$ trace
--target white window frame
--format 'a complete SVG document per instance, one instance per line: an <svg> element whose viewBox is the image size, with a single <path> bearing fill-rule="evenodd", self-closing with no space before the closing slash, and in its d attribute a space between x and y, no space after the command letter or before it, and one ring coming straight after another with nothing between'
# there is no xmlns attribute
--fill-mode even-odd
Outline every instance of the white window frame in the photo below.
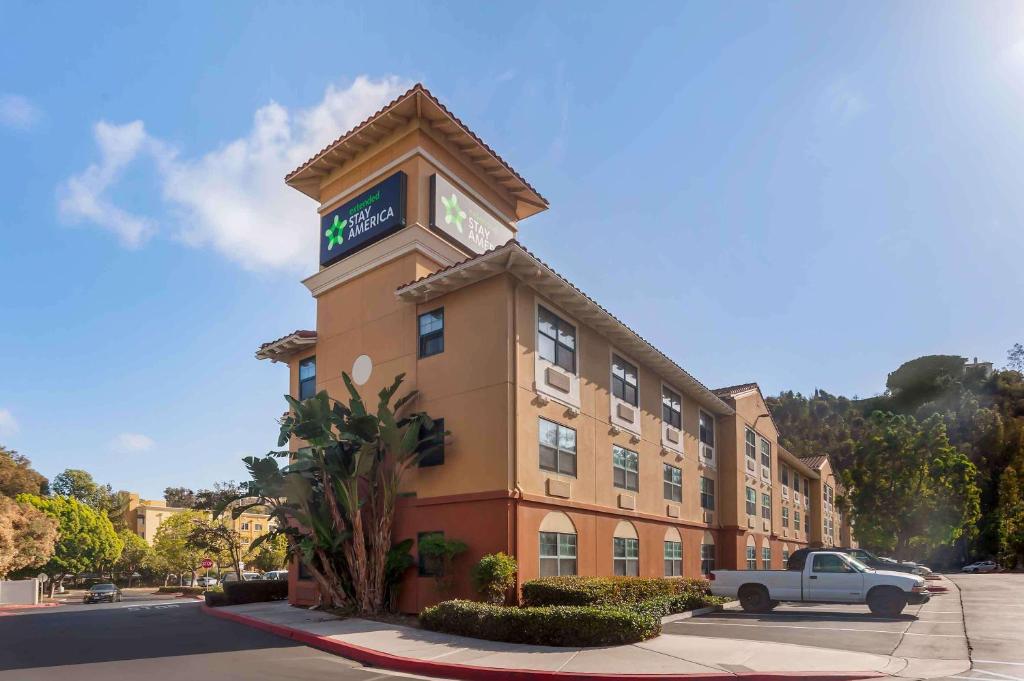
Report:
<svg viewBox="0 0 1024 681"><path fill-rule="evenodd" d="M745 488L745 511L747 516L752 517L757 517L758 513L758 505L757 492L753 487L747 486Z"/></svg>
<svg viewBox="0 0 1024 681"><path fill-rule="evenodd" d="M617 576L639 576L639 538L613 537L613 574ZM630 556L630 547L635 547L635 555ZM622 556L618 555L620 545L622 548ZM620 565L622 566L622 572L619 571Z"/></svg>
<svg viewBox="0 0 1024 681"><path fill-rule="evenodd" d="M539 563L540 575L544 575L543 566L545 560L549 561L553 561L556 566L556 575L558 576L578 574L578 535L573 533L551 532L540 531L538 535ZM547 556L543 555L541 548L543 544L540 537L544 534L551 534L555 535L556 556ZM572 555L562 553L563 546L562 537L573 537L573 551ZM573 572L562 572L562 562L572 560L573 564Z"/></svg>
<svg viewBox="0 0 1024 681"><path fill-rule="evenodd" d="M610 409L610 421L612 425L641 437L642 419L641 407L643 398L641 374L643 366L628 354L614 347L610 347L608 357L608 390ZM616 355L636 368L637 382L636 390L637 394L637 404L634 405L615 396L613 384L613 369L614 359ZM618 412L619 405L623 405L634 412L634 421L628 421L619 417Z"/></svg>
<svg viewBox="0 0 1024 681"><path fill-rule="evenodd" d="M546 418L540 416L538 419L538 466L541 470L555 475L576 478L578 470L578 433L576 429ZM542 422L550 424L556 427L555 465L554 469L544 467L541 462L541 448L546 445L540 440ZM560 433L562 429L572 431L574 435L574 448L571 453L574 465L572 472L563 471L560 465L563 453L569 454L570 452L561 448L561 440Z"/></svg>
<svg viewBox="0 0 1024 681"><path fill-rule="evenodd" d="M664 548L664 576L669 577L681 577L683 573L682 541L676 541L666 540L663 542Z"/></svg>
<svg viewBox="0 0 1024 681"><path fill-rule="evenodd" d="M745 554L746 564L746 570L757 570L757 547L753 545L747 545Z"/></svg>
<svg viewBox="0 0 1024 681"><path fill-rule="evenodd" d="M659 414L661 423L661 441L662 447L678 453L683 453L683 435L685 424L685 410L683 393L662 380L661 385L662 412ZM664 394L666 390L670 391L679 397L679 404L680 426L677 428L664 420ZM673 442L668 439L668 433L670 429L676 431L676 436L677 442Z"/></svg>
<svg viewBox="0 0 1024 681"><path fill-rule="evenodd" d="M581 408L580 393L580 368L583 346L582 342L583 328L579 321L567 314L557 305L539 296L534 297L532 326L534 347L534 390L545 397L578 410ZM541 358L537 341L539 333L539 319L541 306L575 328L576 332L576 355L575 360L576 372L571 374L552 362ZM566 392L548 384L547 373L549 369L566 377L569 382L569 391Z"/></svg>
<svg viewBox="0 0 1024 681"><path fill-rule="evenodd" d="M711 468L715 468L716 460L716 455L715 455L717 443L716 424L716 416L703 409L698 409L698 431L697 435L698 443L698 464ZM712 444L708 445L701 438L701 423L702 416L706 416L710 421L710 429ZM710 450L711 457L705 455Z"/></svg>
<svg viewBox="0 0 1024 681"><path fill-rule="evenodd" d="M613 445L612 457L613 467L613 487L617 489L621 489L625 491L639 493L639 452L617 445ZM615 459L616 449L632 455L635 459L636 463L636 471L630 471L628 467L624 467L616 466ZM623 469L623 486L620 486L615 483L615 470L619 468ZM636 486L632 488L629 485L629 474L632 473L636 476Z"/></svg>

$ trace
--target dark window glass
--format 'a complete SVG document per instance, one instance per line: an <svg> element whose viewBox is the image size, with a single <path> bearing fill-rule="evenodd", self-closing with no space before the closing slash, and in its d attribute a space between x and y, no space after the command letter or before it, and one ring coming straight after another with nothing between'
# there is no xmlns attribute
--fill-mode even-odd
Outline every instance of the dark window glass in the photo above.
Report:
<svg viewBox="0 0 1024 681"><path fill-rule="evenodd" d="M444 349L444 308L438 309L419 315L418 320L419 346L419 356L423 358L442 353Z"/></svg>
<svg viewBox="0 0 1024 681"><path fill-rule="evenodd" d="M805 478L803 481L804 489L804 495L808 497L809 497L809 479Z"/></svg>
<svg viewBox="0 0 1024 681"><path fill-rule="evenodd" d="M715 563L716 553L714 544L701 544L701 568L702 574L710 574L715 568Z"/></svg>
<svg viewBox="0 0 1024 681"><path fill-rule="evenodd" d="M780 465L780 476L781 482L783 486L789 486L789 471L788 467ZM798 485L795 486L798 487Z"/></svg>
<svg viewBox="0 0 1024 681"><path fill-rule="evenodd" d="M715 501L714 480L702 476L700 486L700 495L701 507L706 510L713 511L715 507Z"/></svg>
<svg viewBox="0 0 1024 681"><path fill-rule="evenodd" d="M570 373L575 374L576 370L576 331L575 327L543 307L538 307L538 353L541 358L558 366Z"/></svg>
<svg viewBox="0 0 1024 681"><path fill-rule="evenodd" d="M682 576L682 546L680 542L668 541L664 541L664 571L665 577Z"/></svg>
<svg viewBox="0 0 1024 681"><path fill-rule="evenodd" d="M746 570L757 570L756 546L746 546Z"/></svg>
<svg viewBox="0 0 1024 681"><path fill-rule="evenodd" d="M714 448L715 441L714 432L714 418L702 410L699 413L699 432L700 442Z"/></svg>
<svg viewBox="0 0 1024 681"><path fill-rule="evenodd" d="M419 576L438 576L442 574L443 566L438 563L437 559L429 558L418 551L418 572ZM425 539L432 536L444 537L444 533L441 531L418 532L417 539L417 547Z"/></svg>
<svg viewBox="0 0 1024 681"><path fill-rule="evenodd" d="M813 572L838 573L854 572L838 555L830 554L819 554L814 556L812 567Z"/></svg>
<svg viewBox="0 0 1024 681"><path fill-rule="evenodd" d="M746 487L745 494L745 509L747 515L757 515L756 492L752 487Z"/></svg>
<svg viewBox="0 0 1024 681"><path fill-rule="evenodd" d="M756 460L756 436L754 431L748 428L745 435L745 453L747 458L754 460Z"/></svg>
<svg viewBox="0 0 1024 681"><path fill-rule="evenodd" d="M313 397L316 393L316 357L310 357L300 361L299 366L299 391L298 400L304 400Z"/></svg>
<svg viewBox="0 0 1024 681"><path fill-rule="evenodd" d="M433 437L433 443L427 446L422 455L419 461L419 467L427 467L441 465L444 463L445 455L444 434L445 430L444 425L444 418L434 420Z"/></svg>
<svg viewBox="0 0 1024 681"><path fill-rule="evenodd" d="M770 546L762 546L762 565L764 570L771 570L771 550Z"/></svg>
<svg viewBox="0 0 1024 681"><path fill-rule="evenodd" d="M639 563L638 558L638 539L628 538L619 538L617 537L613 539L613 574L619 576L638 576L639 572L638 567Z"/></svg>
<svg viewBox="0 0 1024 681"><path fill-rule="evenodd" d="M638 387L637 370L635 366L618 356L613 354L612 363L612 391L614 396L634 406L638 406Z"/></svg>
<svg viewBox="0 0 1024 681"><path fill-rule="evenodd" d="M615 487L633 491L638 491L638 453L617 446L613 446L613 483Z"/></svg>
<svg viewBox="0 0 1024 681"><path fill-rule="evenodd" d="M669 425L677 429L681 429L681 397L676 393L663 385L662 391L663 413L663 420Z"/></svg>
<svg viewBox="0 0 1024 681"><path fill-rule="evenodd" d="M761 457L761 465L767 467L770 469L771 465L771 443L762 437L760 441Z"/></svg>
<svg viewBox="0 0 1024 681"><path fill-rule="evenodd" d="M576 433L574 429L551 422L541 418L539 422L539 468L576 477Z"/></svg>
<svg viewBox="0 0 1024 681"><path fill-rule="evenodd" d="M680 502L682 498L682 473L680 468L668 464L664 464L663 478L664 480L664 497L666 500Z"/></svg>
<svg viewBox="0 0 1024 681"><path fill-rule="evenodd" d="M762 501L761 510L762 518L766 519L771 520L771 498L769 494L763 493L761 495L761 503Z"/></svg>
<svg viewBox="0 0 1024 681"><path fill-rule="evenodd" d="M548 532L539 532L540 546L540 576L544 577L577 574L577 538L575 534Z"/></svg>
<svg viewBox="0 0 1024 681"><path fill-rule="evenodd" d="M782 525L784 528L788 528L790 519L789 508L784 506L781 510Z"/></svg>

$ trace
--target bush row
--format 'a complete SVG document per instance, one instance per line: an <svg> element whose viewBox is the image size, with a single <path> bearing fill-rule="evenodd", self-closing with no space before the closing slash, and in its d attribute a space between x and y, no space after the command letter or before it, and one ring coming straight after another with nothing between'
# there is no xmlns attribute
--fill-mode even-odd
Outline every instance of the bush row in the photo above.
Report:
<svg viewBox="0 0 1024 681"><path fill-rule="evenodd" d="M231 605L282 600L288 598L288 581L281 581L262 580L246 582L226 582L223 586L223 591L211 591L206 593L207 605L214 607L222 605Z"/></svg>
<svg viewBox="0 0 1024 681"><path fill-rule="evenodd" d="M186 595L202 595L206 589L202 587L182 586L162 586L158 588L158 593L180 593Z"/></svg>
<svg viewBox="0 0 1024 681"><path fill-rule="evenodd" d="M599 646L620 645L638 642L658 635L661 630L660 618L635 608L603 606L508 607L461 600L452 600L427 608L420 613L419 620L425 629L490 640L528 644L556 646Z"/></svg>
<svg viewBox="0 0 1024 681"><path fill-rule="evenodd" d="M541 578L525 582L522 589L524 606L551 606L556 605L571 606L635 604L655 599L662 599L680 596L690 596L697 598L702 595L710 596L710 583L702 579L676 578L601 577L565 576Z"/></svg>

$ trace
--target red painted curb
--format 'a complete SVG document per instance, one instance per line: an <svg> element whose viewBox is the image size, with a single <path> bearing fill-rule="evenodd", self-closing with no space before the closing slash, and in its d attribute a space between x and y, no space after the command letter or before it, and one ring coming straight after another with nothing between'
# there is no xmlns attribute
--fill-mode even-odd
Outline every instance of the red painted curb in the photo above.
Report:
<svg viewBox="0 0 1024 681"><path fill-rule="evenodd" d="M242 624L371 666L420 675L444 677L466 681L547 681L552 679L578 681L617 681L625 678L664 681L708 681L733 678L748 681L776 681L789 678L799 678L805 681L854 681L861 679L881 678L887 675L877 672L839 672L831 673L809 672L714 673L678 674L616 674L494 668L464 665L401 657L328 638L293 628L271 623L252 617L208 607L204 604L200 608L209 615Z"/></svg>

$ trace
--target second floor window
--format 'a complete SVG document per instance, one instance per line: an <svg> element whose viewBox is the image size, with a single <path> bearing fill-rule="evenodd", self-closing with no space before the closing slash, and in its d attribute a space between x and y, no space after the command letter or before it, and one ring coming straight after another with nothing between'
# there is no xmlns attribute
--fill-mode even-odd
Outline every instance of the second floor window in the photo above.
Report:
<svg viewBox="0 0 1024 681"><path fill-rule="evenodd" d="M783 487L788 487L789 483L789 471L788 467L780 464L779 472L780 481Z"/></svg>
<svg viewBox="0 0 1024 681"><path fill-rule="evenodd" d="M756 461L756 433L751 429L747 428L745 434L745 454L747 458Z"/></svg>
<svg viewBox="0 0 1024 681"><path fill-rule="evenodd" d="M662 390L663 419L665 423L677 429L681 429L681 397L676 393L663 385Z"/></svg>
<svg viewBox="0 0 1024 681"><path fill-rule="evenodd" d="M316 357L310 357L300 361L299 366L299 391L298 400L304 400L313 397L316 393Z"/></svg>
<svg viewBox="0 0 1024 681"><path fill-rule="evenodd" d="M682 576L682 546L681 542L669 541L664 541L664 573L666 577L678 576Z"/></svg>
<svg viewBox="0 0 1024 681"><path fill-rule="evenodd" d="M748 516L756 516L757 512L757 493L752 487L746 487L745 492L745 511Z"/></svg>
<svg viewBox="0 0 1024 681"><path fill-rule="evenodd" d="M241 529L245 531L249 530L250 524L247 522L243 522L241 525Z"/></svg>
<svg viewBox="0 0 1024 681"><path fill-rule="evenodd" d="M771 498L769 494L763 493L761 495L761 514L763 519L771 520Z"/></svg>
<svg viewBox="0 0 1024 681"><path fill-rule="evenodd" d="M804 492L805 498L806 496L809 500L809 479L805 478L804 478L803 482Z"/></svg>
<svg viewBox="0 0 1024 681"><path fill-rule="evenodd" d="M664 464L664 497L666 500L680 502L682 499L682 472L680 468L666 464Z"/></svg>
<svg viewBox="0 0 1024 681"><path fill-rule="evenodd" d="M790 510L788 507L783 506L781 510L781 520L783 528L788 528L790 518L789 514Z"/></svg>
<svg viewBox="0 0 1024 681"><path fill-rule="evenodd" d="M711 511L715 510L715 489L714 480L702 476L700 483L700 500L701 506L704 510Z"/></svg>
<svg viewBox="0 0 1024 681"><path fill-rule="evenodd" d="M442 353L444 349L444 308L440 308L419 315L418 320L419 346L419 357L423 358Z"/></svg>
<svg viewBox="0 0 1024 681"><path fill-rule="evenodd" d="M794 528L798 533L801 528L801 514L799 510L794 510Z"/></svg>
<svg viewBox="0 0 1024 681"><path fill-rule="evenodd" d="M539 422L539 464L541 469L547 470L575 477L577 460L576 449L576 430L541 418Z"/></svg>
<svg viewBox="0 0 1024 681"><path fill-rule="evenodd" d="M617 446L613 446L613 483L615 487L633 491L638 491L638 454L633 451L622 448Z"/></svg>
<svg viewBox="0 0 1024 681"><path fill-rule="evenodd" d="M617 355L612 356L612 391L614 396L634 406L638 406L638 389L637 368Z"/></svg>
<svg viewBox="0 0 1024 681"><path fill-rule="evenodd" d="M573 375L576 371L576 331L575 327L543 307L538 307L538 353L540 358L558 366Z"/></svg>

